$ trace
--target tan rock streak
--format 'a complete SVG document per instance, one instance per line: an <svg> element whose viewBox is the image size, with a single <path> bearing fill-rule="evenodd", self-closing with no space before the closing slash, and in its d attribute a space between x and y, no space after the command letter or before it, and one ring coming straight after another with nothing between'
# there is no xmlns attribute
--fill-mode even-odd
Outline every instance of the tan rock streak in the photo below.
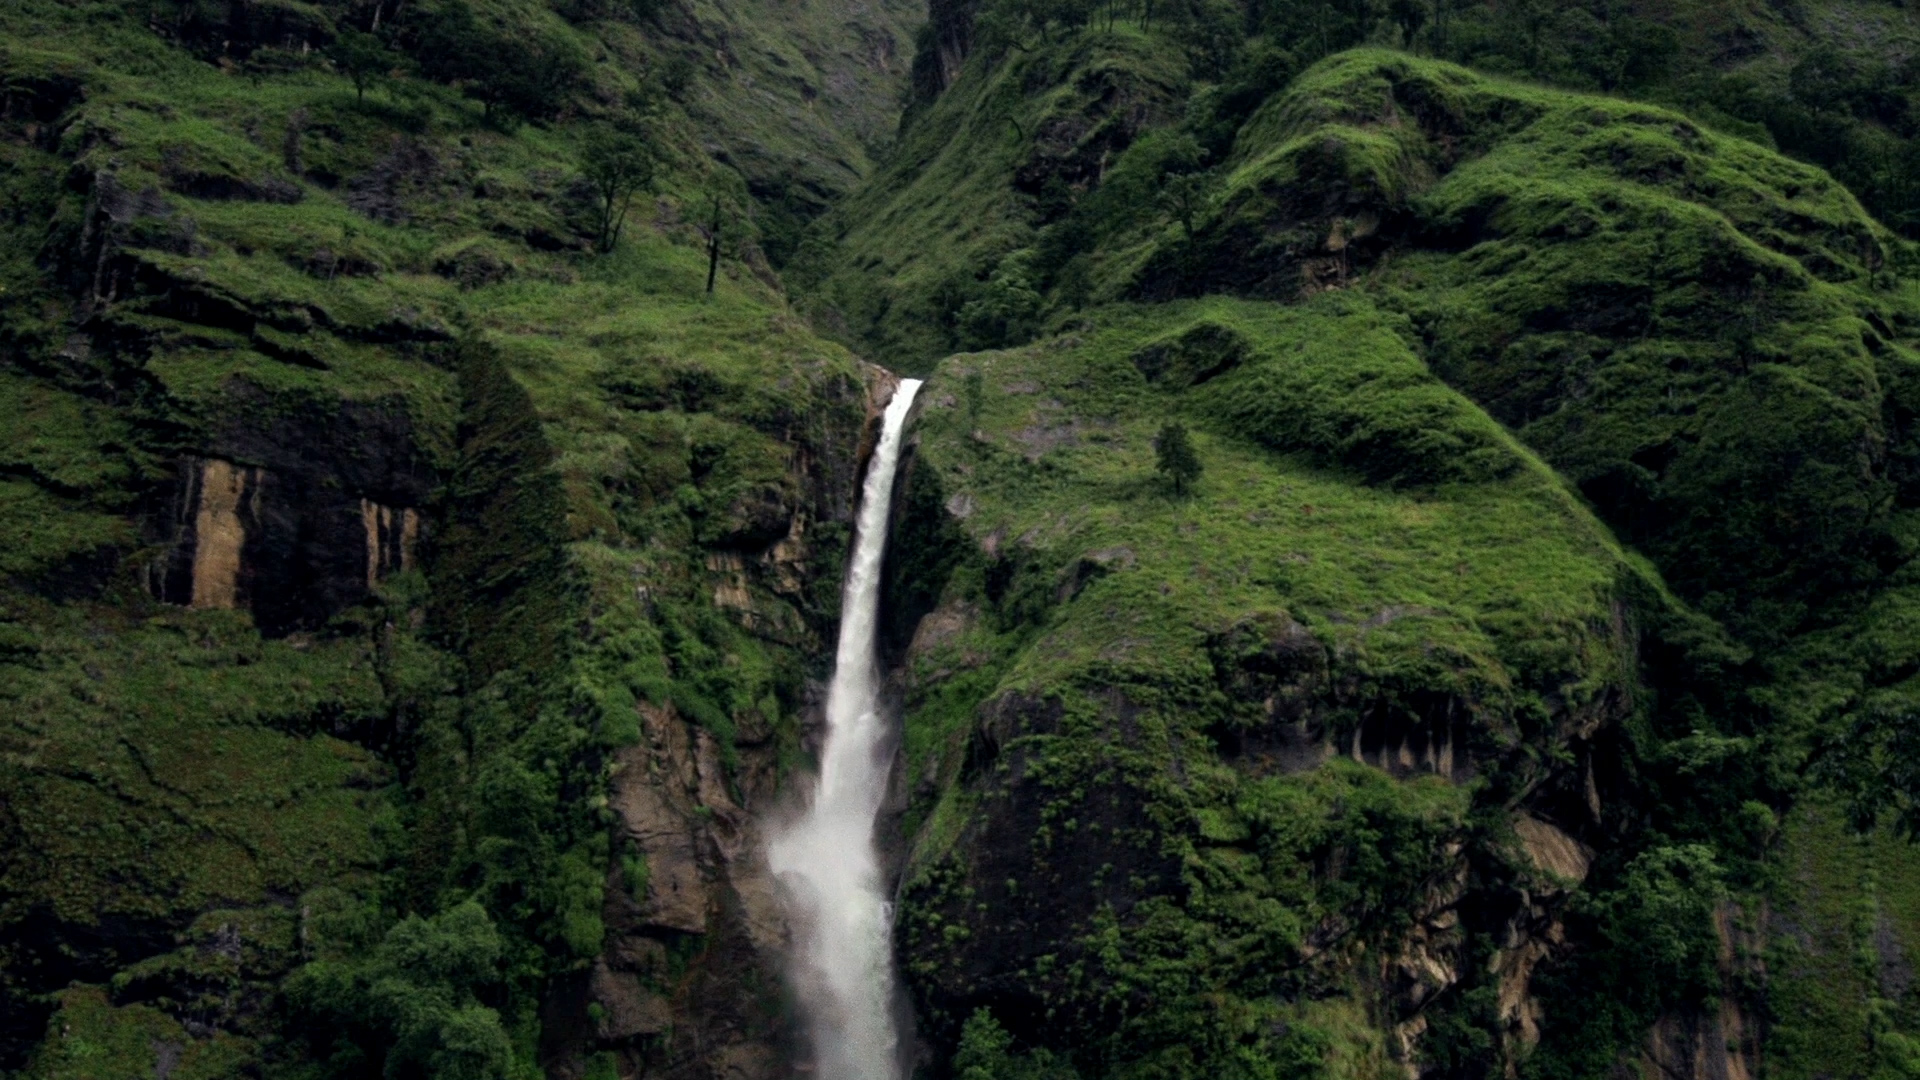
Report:
<svg viewBox="0 0 1920 1080"><path fill-rule="evenodd" d="M209 459L202 463L194 528L195 542L191 588L191 607L230 610L238 605L242 549L247 535L241 518L242 502L250 493L257 502L262 476L260 469L247 469L219 459Z"/></svg>
<svg viewBox="0 0 1920 1080"><path fill-rule="evenodd" d="M362 497L360 504L366 546L366 581L369 591L377 588L381 581L393 573L412 569L419 531L420 521L418 512L411 508L391 508Z"/></svg>

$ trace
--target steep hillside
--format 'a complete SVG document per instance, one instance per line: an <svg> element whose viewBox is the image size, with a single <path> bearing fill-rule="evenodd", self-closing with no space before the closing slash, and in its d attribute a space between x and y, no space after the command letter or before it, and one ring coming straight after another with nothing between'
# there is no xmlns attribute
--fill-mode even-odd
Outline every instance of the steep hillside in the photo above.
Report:
<svg viewBox="0 0 1920 1080"><path fill-rule="evenodd" d="M1672 1075L1815 1070L1810 1044L1886 1069L1909 1032L1905 982L1876 974L1858 988L1855 916L1835 916L1826 889L1863 899L1854 854L1813 854L1823 827L1781 822L1862 714L1907 715L1919 642L1908 629L1913 501L1906 470L1918 295L1899 273L1908 248L1825 173L1661 107L1526 87L1398 53L1358 51L1323 60L1251 106L1228 144L1208 152L1217 91L1195 85L1179 34L1096 23L970 63L909 129L900 160L848 205L844 254L815 293L854 330L904 356L1004 345L940 362L924 395L896 606L925 619L900 627L911 791L900 947L931 1035L966 1059L1009 1032L1015 1070L1141 1075L1603 1074L1623 1060ZM1205 475L1187 498L1155 474L1154 440L1169 422L1191 425ZM1915 945L1910 925L1889 914L1868 934L1894 965ZM1874 854L1902 881L1913 858L1896 845Z"/></svg>
<svg viewBox="0 0 1920 1080"><path fill-rule="evenodd" d="M1395 47L1572 89L1602 91L1682 109L1694 123L1828 168L1884 223L1903 230L1917 211L1913 122L1920 114L1920 69L1910 61L1920 30L1906 6L1882 3L1424 3L1063 4L934 2L899 153L825 224L825 257L804 276L828 325L914 365L953 351L1019 342L1084 302L1091 284L1072 256L1095 247L1114 248L1113 232L1172 219L1161 178L1222 169L1253 112L1312 62L1345 48L1367 45ZM1131 159L1121 153L1150 135Z"/></svg>
<svg viewBox="0 0 1920 1080"><path fill-rule="evenodd" d="M917 27L925 20L925 5L914 0L800 4L760 0L703 0L682 5L662 5L652 31L631 44L636 51L620 56L625 66L688 82L682 94L691 127L717 162L738 171L759 203L761 242L777 263L789 258L805 224L860 185L894 139Z"/></svg>
<svg viewBox="0 0 1920 1080"><path fill-rule="evenodd" d="M1565 897L1626 822L1635 743L1656 738L1656 720L1641 708L1640 648L1670 646L1693 628L1645 566L1627 556L1548 470L1418 363L1405 319L1332 295L1292 310L1228 300L1103 310L1095 325L1037 348L948 360L929 385L903 537L941 536L945 587L916 565L901 586L939 600L907 649L908 771L919 801L900 932L906 967L927 1012L949 1038L976 1007L989 1006L1022 1040L1064 1051L1089 1075L1263 1075L1261 1065L1324 1051L1329 1031L1348 1026L1336 1055L1342 1073L1417 1058L1423 1029L1451 1006L1482 940L1503 950L1483 959L1507 1006L1484 1018L1509 1054L1537 1022L1529 974L1565 935ZM1192 494L1177 498L1154 474L1153 441L1168 421L1192 422L1204 472ZM1673 860L1665 848L1637 856L1634 867Z"/></svg>
<svg viewBox="0 0 1920 1080"><path fill-rule="evenodd" d="M765 28L753 9L580 10L446 5L386 13L388 38L351 35L382 18L373 8L25 3L4 12L5 294L4 694L0 768L0 1068L36 1077L291 1075L517 1075L658 1067L680 1074L770 1075L788 1040L768 932L771 884L735 863L801 743L801 718L831 621L862 432L886 376L812 334L787 309L761 247L794 207L754 203L746 190L800 176L816 204L852 183L903 75L900 11L824 12L771 46L740 43ZM596 253L599 199L582 171L620 131L639 132L654 167L610 253ZM493 70L448 70L435 34L492 50ZM717 36L734 49L677 74L665 69ZM720 275L710 296L707 235L718 207Z"/></svg>
<svg viewBox="0 0 1920 1080"><path fill-rule="evenodd" d="M371 1077L754 1080L814 1074L784 965L790 934L762 845L815 756L856 481L897 374L925 374L895 501L881 656L903 723L880 841L897 873L895 937L918 1080L1897 1078L1920 1075L1920 855L1894 829L1919 823L1919 356L1914 15L1884 3L941 3L736 0L15 0L0 19L0 815L0 1073L33 1080Z"/></svg>

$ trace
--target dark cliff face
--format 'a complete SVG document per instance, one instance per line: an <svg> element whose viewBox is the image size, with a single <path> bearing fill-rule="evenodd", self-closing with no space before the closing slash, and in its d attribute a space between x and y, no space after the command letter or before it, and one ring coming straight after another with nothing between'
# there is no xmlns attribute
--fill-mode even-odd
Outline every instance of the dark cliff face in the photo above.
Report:
<svg viewBox="0 0 1920 1080"><path fill-rule="evenodd" d="M398 401L383 409L347 404L336 412L315 410L304 416L274 416L274 403L256 388L235 387L236 431L215 437L206 457L182 457L170 500L174 513L151 524L166 549L149 572L155 598L180 606L229 606L249 611L264 634L277 637L299 630L316 630L341 611L369 597L385 578L419 568L429 543L430 500L441 480Z"/></svg>
<svg viewBox="0 0 1920 1080"><path fill-rule="evenodd" d="M929 105L957 79L973 47L975 33L974 24L981 6L978 0L935 0L928 4L926 22L919 31L910 74L910 87L918 105Z"/></svg>
<svg viewBox="0 0 1920 1080"><path fill-rule="evenodd" d="M809 680L788 718L750 707L716 724L712 704L692 695L641 707L641 740L613 756L607 797L618 857L607 878L603 911L607 944L589 968L559 982L543 1006L543 1057L553 1075L583 1076L608 1054L624 1075L755 1080L789 1076L810 1055L784 978L787 932L778 884L764 863L767 832L794 810L788 781L792 755L819 750L823 684ZM813 441L796 448L792 505L776 539L756 541L735 534L705 555L716 607L766 641L780 662L826 677L815 658L832 653L833 609L811 605L837 596L858 485L854 468L870 445L894 379L869 367L863 385L848 385L830 410L812 418ZM804 624L783 620L788 604L806 604Z"/></svg>

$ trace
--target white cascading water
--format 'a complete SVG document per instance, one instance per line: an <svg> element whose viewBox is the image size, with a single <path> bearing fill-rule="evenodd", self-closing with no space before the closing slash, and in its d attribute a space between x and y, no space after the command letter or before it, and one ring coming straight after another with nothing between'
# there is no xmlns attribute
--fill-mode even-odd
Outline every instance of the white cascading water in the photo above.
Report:
<svg viewBox="0 0 1920 1080"><path fill-rule="evenodd" d="M770 868L786 884L794 933L797 986L813 1025L816 1076L823 1080L895 1080L899 1073L890 942L891 912L875 846L874 825L888 783L888 726L880 714L875 646L880 580L894 477L905 420L921 381L903 379L884 413L881 436L868 465L855 527L853 554L844 586L836 664L827 702L827 723L819 778L808 813L769 845Z"/></svg>

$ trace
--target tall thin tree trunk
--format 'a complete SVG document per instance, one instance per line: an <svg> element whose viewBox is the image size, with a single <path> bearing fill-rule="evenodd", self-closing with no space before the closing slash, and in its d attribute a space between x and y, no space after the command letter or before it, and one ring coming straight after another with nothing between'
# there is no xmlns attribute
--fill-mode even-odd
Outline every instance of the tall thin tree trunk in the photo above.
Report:
<svg viewBox="0 0 1920 1080"><path fill-rule="evenodd" d="M713 206L711 227L709 233L709 267L706 284L706 295L712 295L715 287L721 240L721 223L720 200L715 196Z"/></svg>
<svg viewBox="0 0 1920 1080"><path fill-rule="evenodd" d="M628 192L623 199L619 212L613 219L607 250L611 251L617 244L624 227L624 221L629 212L633 196L632 192Z"/></svg>

